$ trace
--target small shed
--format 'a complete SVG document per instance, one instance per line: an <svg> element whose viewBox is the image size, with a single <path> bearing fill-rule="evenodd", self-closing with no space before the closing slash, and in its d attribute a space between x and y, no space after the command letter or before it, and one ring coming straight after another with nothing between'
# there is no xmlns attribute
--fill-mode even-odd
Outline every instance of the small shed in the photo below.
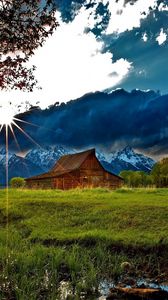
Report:
<svg viewBox="0 0 168 300"><path fill-rule="evenodd" d="M112 173L105 170L97 158L95 154L95 149L89 150L74 154L65 155L60 158L49 172L36 176L26 179L26 183L28 188L41 189L70 189L78 187L106 187L114 189L120 187L123 183L123 179L120 177Z"/></svg>

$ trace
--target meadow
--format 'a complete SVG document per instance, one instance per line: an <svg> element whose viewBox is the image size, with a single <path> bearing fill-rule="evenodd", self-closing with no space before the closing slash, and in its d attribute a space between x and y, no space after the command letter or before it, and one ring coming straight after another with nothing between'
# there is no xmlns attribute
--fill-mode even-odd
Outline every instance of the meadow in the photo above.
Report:
<svg viewBox="0 0 168 300"><path fill-rule="evenodd" d="M8 195L5 189L0 191L0 299L27 299L31 300L40 299L61 299L59 286L62 280L68 280L75 295L72 299L78 299L82 292L93 295L98 289L99 283L103 280L111 280L117 282L123 278L130 276L138 278L144 277L168 279L168 189L121 189L114 191L103 189L91 189L63 191L59 190L15 190L9 189ZM128 262L129 269L123 269L124 262Z"/></svg>

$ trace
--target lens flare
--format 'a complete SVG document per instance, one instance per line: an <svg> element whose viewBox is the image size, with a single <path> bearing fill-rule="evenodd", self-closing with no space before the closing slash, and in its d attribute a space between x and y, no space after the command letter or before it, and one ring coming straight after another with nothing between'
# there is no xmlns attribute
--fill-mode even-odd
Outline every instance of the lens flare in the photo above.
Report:
<svg viewBox="0 0 168 300"><path fill-rule="evenodd" d="M5 125L9 126L12 122L14 117L14 113L12 109L10 107L6 106L7 107L0 107L0 125L3 126L1 125Z"/></svg>

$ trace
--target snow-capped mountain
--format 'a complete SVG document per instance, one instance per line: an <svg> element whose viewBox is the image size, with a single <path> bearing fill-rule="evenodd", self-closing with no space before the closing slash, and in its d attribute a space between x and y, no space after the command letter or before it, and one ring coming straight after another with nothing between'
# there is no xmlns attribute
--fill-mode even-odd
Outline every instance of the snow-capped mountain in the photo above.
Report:
<svg viewBox="0 0 168 300"><path fill-rule="evenodd" d="M99 161L107 161L107 159L106 155L102 152L96 150L96 157L97 157Z"/></svg>
<svg viewBox="0 0 168 300"><path fill-rule="evenodd" d="M51 147L53 146L44 147L46 148L37 148L30 150L26 156L25 155L25 159L31 162L32 162L41 168L45 171L47 171L52 168L58 159L62 156L67 154L74 153L74 151L69 149L65 148L62 146L56 145L58 146Z"/></svg>
<svg viewBox="0 0 168 300"><path fill-rule="evenodd" d="M0 164L4 166L6 165L6 149L5 148L1 148L0 151ZM10 159L13 155L13 154L9 152L8 155L8 160L10 160Z"/></svg>
<svg viewBox="0 0 168 300"><path fill-rule="evenodd" d="M9 152L8 156L9 158L8 162L9 170L9 180L13 177L17 177L17 176L25 178L40 174L50 170L61 156L72 153L75 153L76 151L58 145L53 147L51 146L45 147L44 149L40 148L31 149L24 158L17 155ZM154 160L142 154L136 153L132 148L127 146L124 149L114 153L107 153L100 151L96 151L96 155L99 160L105 169L118 175L122 170L141 170L146 172L150 172L155 162ZM1 180L0 184L5 184L6 153L6 151L3 147L0 151L0 176ZM79 150L82 151L83 149Z"/></svg>
<svg viewBox="0 0 168 300"><path fill-rule="evenodd" d="M35 164L34 163L33 161L29 161L24 158L17 155L13 153L9 152L8 155L8 168L9 180L14 177L22 177L24 178L39 174L43 172L45 171L40 167ZM5 185L6 181L6 152L5 148L1 148L3 149L0 149L0 185Z"/></svg>
<svg viewBox="0 0 168 300"><path fill-rule="evenodd" d="M112 154L111 157L111 163L110 163L113 169L118 173L123 170L141 170L146 172L150 172L152 168L156 162L151 158L139 153L135 152L131 147L128 146L123 149Z"/></svg>

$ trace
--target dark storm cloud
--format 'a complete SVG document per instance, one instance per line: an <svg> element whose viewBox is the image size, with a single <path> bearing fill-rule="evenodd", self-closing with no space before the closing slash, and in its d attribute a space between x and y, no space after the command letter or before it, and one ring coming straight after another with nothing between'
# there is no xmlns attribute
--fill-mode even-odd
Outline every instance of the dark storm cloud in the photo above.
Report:
<svg viewBox="0 0 168 300"><path fill-rule="evenodd" d="M37 142L42 146L57 144L73 147L84 147L97 146L112 147L115 145L129 145L155 154L159 154L165 151L168 146L168 119L167 115L168 107L168 95L161 96L151 91L149 92L133 91L129 93L123 90L118 90L108 95L108 94L97 92L99 93L85 95L81 99L57 106L43 111L38 109L24 114L20 117L27 121L35 124L40 127L21 124L24 128L33 138ZM16 134L22 149L28 149L33 146L30 141L17 131ZM15 141L11 140L11 148Z"/></svg>

